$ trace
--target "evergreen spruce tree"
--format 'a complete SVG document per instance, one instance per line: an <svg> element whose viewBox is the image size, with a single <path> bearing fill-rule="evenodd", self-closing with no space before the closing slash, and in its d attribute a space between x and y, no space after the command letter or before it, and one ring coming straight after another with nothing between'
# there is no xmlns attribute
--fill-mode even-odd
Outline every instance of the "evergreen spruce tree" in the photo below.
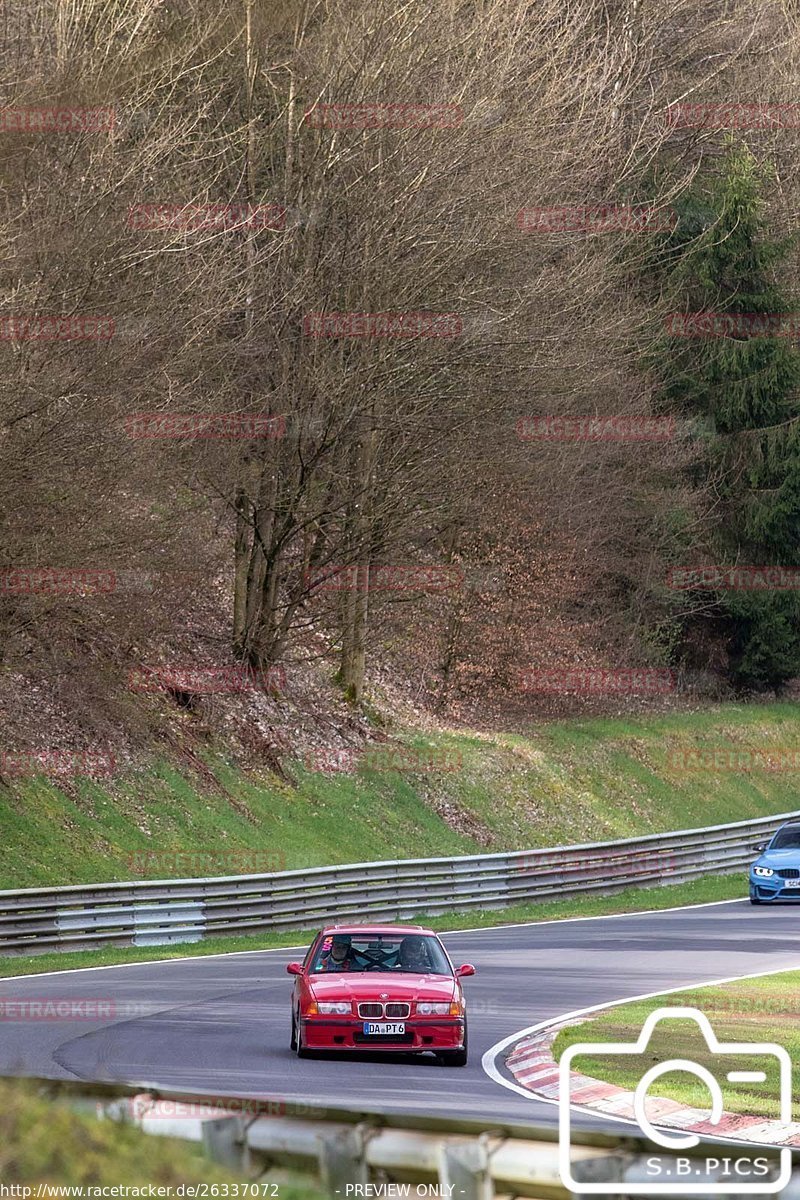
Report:
<svg viewBox="0 0 800 1200"><path fill-rule="evenodd" d="M764 212L763 177L748 149L730 144L706 199L688 197L671 249L686 311L762 315L765 321L730 322L731 331L724 336L671 337L663 366L664 391L671 408L696 420L706 432L707 455L702 470L715 493L713 541L723 564L800 566L800 355L792 337L776 336L768 317L795 311L777 282L777 273L787 254L788 243L768 238ZM771 589L762 591L719 590L715 599L726 630L732 677L741 684L773 687L800 673L800 591Z"/></svg>

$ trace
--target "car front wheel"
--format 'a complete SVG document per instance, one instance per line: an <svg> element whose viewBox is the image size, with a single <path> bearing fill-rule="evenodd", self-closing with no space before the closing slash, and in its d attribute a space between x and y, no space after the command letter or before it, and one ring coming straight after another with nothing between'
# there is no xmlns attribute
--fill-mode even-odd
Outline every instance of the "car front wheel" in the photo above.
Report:
<svg viewBox="0 0 800 1200"><path fill-rule="evenodd" d="M310 1056L310 1052L304 1047L302 1040L302 1025L299 1023L294 1025L294 1047L297 1057L302 1059Z"/></svg>
<svg viewBox="0 0 800 1200"><path fill-rule="evenodd" d="M442 1065L456 1067L462 1067L466 1065L468 1060L468 1043L467 1028L465 1023L463 1045L460 1049L452 1051L442 1051L439 1056Z"/></svg>
<svg viewBox="0 0 800 1200"><path fill-rule="evenodd" d="M761 903L761 900L757 897L755 895L751 894L749 898L752 905L757 905Z"/></svg>

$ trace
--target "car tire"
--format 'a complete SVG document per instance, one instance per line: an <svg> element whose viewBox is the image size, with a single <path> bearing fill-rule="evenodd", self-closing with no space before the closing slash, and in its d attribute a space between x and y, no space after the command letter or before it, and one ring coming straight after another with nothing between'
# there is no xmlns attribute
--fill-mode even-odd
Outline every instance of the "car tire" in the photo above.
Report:
<svg viewBox="0 0 800 1200"><path fill-rule="evenodd" d="M296 1026L295 1031L295 1045L294 1047L297 1058L304 1059L310 1057L310 1053L302 1044L302 1026Z"/></svg>
<svg viewBox="0 0 800 1200"><path fill-rule="evenodd" d="M757 897L751 894L749 898L751 905L757 905L761 904L761 900Z"/></svg>
<svg viewBox="0 0 800 1200"><path fill-rule="evenodd" d="M293 1052L297 1050L297 1033L294 1012L292 1012L291 1027L291 1033L290 1048Z"/></svg>
<svg viewBox="0 0 800 1200"><path fill-rule="evenodd" d="M445 1051L440 1053L440 1060L443 1066L460 1067L467 1065L468 1057L468 1041L467 1028L465 1023L463 1045L460 1049L453 1051Z"/></svg>

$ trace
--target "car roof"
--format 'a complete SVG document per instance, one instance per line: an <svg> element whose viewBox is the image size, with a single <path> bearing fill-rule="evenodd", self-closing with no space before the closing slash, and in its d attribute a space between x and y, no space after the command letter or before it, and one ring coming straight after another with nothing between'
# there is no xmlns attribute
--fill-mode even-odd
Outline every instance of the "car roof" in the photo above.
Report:
<svg viewBox="0 0 800 1200"><path fill-rule="evenodd" d="M436 936L432 930L418 925L367 924L341 924L325 927L321 932L325 935L337 933L356 934L368 933L373 934L407 934L416 933Z"/></svg>

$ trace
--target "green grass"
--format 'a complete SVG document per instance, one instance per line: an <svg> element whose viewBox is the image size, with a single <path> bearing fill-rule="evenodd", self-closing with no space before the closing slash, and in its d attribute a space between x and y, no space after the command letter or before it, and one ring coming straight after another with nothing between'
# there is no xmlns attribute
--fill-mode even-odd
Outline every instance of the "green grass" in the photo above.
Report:
<svg viewBox="0 0 800 1200"><path fill-rule="evenodd" d="M710 987L690 989L609 1009L595 1018L560 1031L553 1048L558 1059L567 1047L578 1042L635 1042L648 1014L659 1007L674 1008L684 1006L697 1008L707 1016L719 1041L777 1043L788 1051L793 1064L793 1120L800 1120L800 1034L797 1023L800 972L792 971ZM726 1056L723 1068L719 1054L713 1055L707 1048L695 1022L670 1017L665 1025L658 1024L645 1054L621 1058L598 1054L575 1056L572 1069L634 1091L641 1074L655 1063L681 1057L707 1067L720 1083L727 1111L774 1119L779 1116L777 1060L766 1055L760 1059ZM649 1093L706 1109L710 1107L709 1091L697 1078L685 1072L670 1072L654 1082ZM729 1083L724 1074L729 1070L764 1070L767 1077L764 1083Z"/></svg>
<svg viewBox="0 0 800 1200"><path fill-rule="evenodd" d="M246 1185L251 1178L211 1162L196 1145L182 1140L145 1134L131 1124L97 1120L60 1099L48 1098L47 1090L27 1082L0 1081L0 1178L5 1185L36 1187L59 1186L91 1187L114 1186L169 1188L173 1195L178 1184L219 1184L218 1196L225 1195L225 1185ZM278 1200L322 1200L324 1193L320 1184L304 1175L287 1172L270 1172L265 1181L275 1182ZM272 1188L263 1188L262 1195L273 1195Z"/></svg>
<svg viewBox="0 0 800 1200"><path fill-rule="evenodd" d="M492 927L506 923L584 917L670 907L674 905L711 902L745 897L747 889L746 882L740 875L699 879L686 884L652 888L630 888L610 896L577 897L573 899L513 905L502 910L481 911L426 918L423 912L414 919L439 931ZM206 939L202 942L162 947L115 947L70 953L50 953L32 956L0 956L0 978L70 969L286 947L306 947L316 930Z"/></svg>
<svg viewBox="0 0 800 1200"><path fill-rule="evenodd" d="M725 705L701 712L634 718L572 720L540 726L524 734L482 733L399 734L400 740L416 749L444 751L461 759L457 770L401 772L363 768L354 774L329 776L290 765L291 783L266 772L246 775L209 749L205 762L219 784L181 771L166 761L121 777L104 787L86 780L76 781L67 792L42 779L16 781L0 789L0 827L3 837L0 889L202 874L236 874L251 869L235 855L255 852L288 869L337 863L521 849L614 838L731 821L796 809L798 773L757 768L749 772L682 775L669 763L670 752L679 748L800 748L800 705L789 703L756 705ZM155 858L142 870L132 868L131 854L231 853L234 864L223 869L192 869Z"/></svg>

